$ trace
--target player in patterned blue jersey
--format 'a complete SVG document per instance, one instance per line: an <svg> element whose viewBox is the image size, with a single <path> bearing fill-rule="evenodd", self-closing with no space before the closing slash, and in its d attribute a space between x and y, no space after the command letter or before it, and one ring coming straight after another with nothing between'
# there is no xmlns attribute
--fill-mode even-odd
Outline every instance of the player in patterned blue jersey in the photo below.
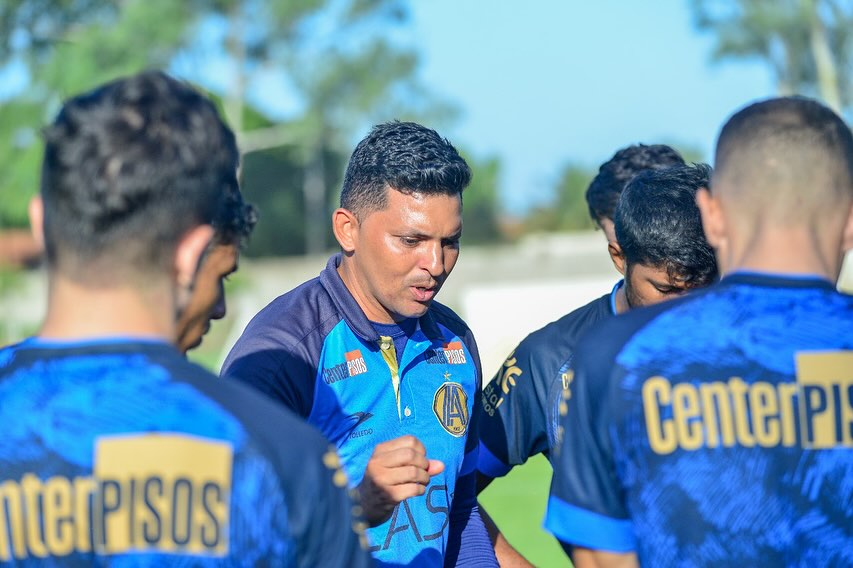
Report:
<svg viewBox="0 0 853 568"><path fill-rule="evenodd" d="M475 488L481 373L479 358L471 331L456 314L433 300L456 263L462 229L462 192L470 180L470 170L453 146L434 131L414 123L395 122L378 125L357 145L346 170L340 206L333 215L333 229L343 252L332 257L319 277L274 300L252 320L225 362L222 373L252 385L313 423L338 447L347 474L359 491L374 555L382 565L446 566L496 566L495 558L476 505Z"/></svg>
<svg viewBox="0 0 853 568"><path fill-rule="evenodd" d="M478 470L479 490L483 489L495 478L506 475L513 467L540 453L547 454L553 443L565 373L570 363L577 340L590 326L603 319L637 306L676 297L687 289L708 284L716 276L712 250L703 241L698 211L694 204L695 191L707 183L707 169L689 168L675 151L664 145L637 145L622 149L603 165L587 191L590 213L603 230L608 241L608 249L615 266L627 278L615 285L612 291L527 336L508 357L494 378L484 389L485 416L481 425ZM623 207L621 229L627 248L619 245L613 220L617 213L617 204L626 184L639 173L673 166L672 173L638 185L631 193L630 206ZM499 559L504 564L526 565L526 561L505 539L488 516L483 514ZM682 222L671 225L665 240L638 238L637 224L643 222L661 222L669 217Z"/></svg>
<svg viewBox="0 0 853 568"><path fill-rule="evenodd" d="M853 398L853 298L834 290L844 252L853 246L853 135L841 119L821 104L804 98L782 98L756 103L736 113L721 130L711 190L697 195L705 229L724 276L720 283L687 298L602 322L581 341L569 384L562 442L555 450L555 471L545 524L571 552L575 566L793 566L844 566L853 564Z"/></svg>
<svg viewBox="0 0 853 568"><path fill-rule="evenodd" d="M222 122L211 102L195 91L161 73L150 72L117 81L69 100L45 134L46 144L40 196L29 207L35 235L45 243L49 283L48 314L38 336L0 351L0 532L0 564L29 566L104 565L127 566L368 566L371 558L359 543L353 509L336 453L317 431L249 389L226 383L185 360L175 345L179 320L199 279L211 278L205 285L214 288L218 278L198 269L203 252L217 245L210 222L230 217L236 222L251 217L239 193L236 176L238 156L233 134Z"/></svg>

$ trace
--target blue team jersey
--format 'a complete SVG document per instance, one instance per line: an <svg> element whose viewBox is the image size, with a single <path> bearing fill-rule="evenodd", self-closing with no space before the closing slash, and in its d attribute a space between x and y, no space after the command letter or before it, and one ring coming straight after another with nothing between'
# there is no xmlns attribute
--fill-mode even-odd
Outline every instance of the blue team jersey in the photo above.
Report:
<svg viewBox="0 0 853 568"><path fill-rule="evenodd" d="M81 565L142 566L367 566L371 561L353 529L354 520L343 472L336 468L337 456L318 432L242 385L226 383L184 359L174 348L158 341L108 340L72 344L31 339L0 352L0 565L53 566Z"/></svg>
<svg viewBox="0 0 853 568"><path fill-rule="evenodd" d="M277 298L253 318L225 361L221 374L254 386L308 420L336 445L352 486L359 484L376 444L412 434L424 443L428 457L445 462L446 471L433 477L424 495L401 502L386 522L367 531L374 557L382 564L442 565L448 549L449 528L458 517L464 523L475 503L474 479L477 451L477 425L481 379L479 357L469 328L450 310L434 301L418 323L399 358L390 354L395 345L390 338L382 339L347 289L336 270L341 256L333 256L320 276Z"/></svg>
<svg viewBox="0 0 853 568"><path fill-rule="evenodd" d="M568 372L578 340L591 326L615 313L614 296L621 282L609 293L528 335L507 358L493 379L484 388L482 397L484 413L480 428L480 441L478 461L478 472L493 479L505 475L514 467L523 464L532 456L543 453L550 458L550 449L556 442L560 405L565 403L563 397Z"/></svg>
<svg viewBox="0 0 853 568"><path fill-rule="evenodd" d="M642 564L653 566L853 566L853 297L836 292L829 282L815 278L736 274L724 278L721 283L684 299L621 316L600 324L581 342L569 386L569 396L545 526L562 541L589 548L621 552L636 551Z"/></svg>

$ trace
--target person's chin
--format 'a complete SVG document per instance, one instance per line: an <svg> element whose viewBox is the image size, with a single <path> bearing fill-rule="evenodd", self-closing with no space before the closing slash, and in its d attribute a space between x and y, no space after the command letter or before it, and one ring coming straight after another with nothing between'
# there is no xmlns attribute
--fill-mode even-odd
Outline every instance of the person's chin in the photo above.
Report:
<svg viewBox="0 0 853 568"><path fill-rule="evenodd" d="M199 334L197 337L191 340L185 340L181 342L181 350L185 353L198 347L202 344L203 340L203 335Z"/></svg>

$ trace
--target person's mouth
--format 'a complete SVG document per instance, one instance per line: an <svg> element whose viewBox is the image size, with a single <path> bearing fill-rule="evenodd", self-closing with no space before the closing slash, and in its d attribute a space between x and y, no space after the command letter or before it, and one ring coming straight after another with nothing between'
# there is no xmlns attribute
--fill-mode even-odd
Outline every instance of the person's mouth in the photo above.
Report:
<svg viewBox="0 0 853 568"><path fill-rule="evenodd" d="M439 285L434 285L430 286L411 286L411 290L417 302L428 302L432 300L436 294L439 288Z"/></svg>

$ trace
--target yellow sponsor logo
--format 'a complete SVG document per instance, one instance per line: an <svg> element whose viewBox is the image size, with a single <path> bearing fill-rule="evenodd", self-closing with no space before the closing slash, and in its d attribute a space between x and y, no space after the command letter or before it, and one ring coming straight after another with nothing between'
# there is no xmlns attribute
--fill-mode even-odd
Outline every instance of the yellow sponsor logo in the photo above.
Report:
<svg viewBox="0 0 853 568"><path fill-rule="evenodd" d="M0 561L31 558L60 557L77 552L94 552L107 555L131 552L151 552L222 556L229 551L229 515L233 453L231 446L225 443L175 434L144 434L102 438L96 441L93 476L69 478L57 475L44 480L29 472L18 481L8 480L0 483Z"/></svg>
<svg viewBox="0 0 853 568"><path fill-rule="evenodd" d="M494 416L495 412L500 406L504 402L505 398L516 385L518 379L523 373L522 369L516 365L517 361L513 351L503 364L502 368L491 382L488 383L483 390L482 401L485 410L490 416Z"/></svg>
<svg viewBox="0 0 853 568"><path fill-rule="evenodd" d="M797 381L789 383L747 382L737 376L725 381L702 383L671 383L668 379L658 376L647 379L642 386L643 407L647 433L652 450L659 454L669 454L678 449L689 451L706 448L741 446L746 447L798 447L814 449L853 447L853 351L802 353L796 355Z"/></svg>
<svg viewBox="0 0 853 568"><path fill-rule="evenodd" d="M439 421L446 431L455 436L460 437L466 432L469 420L467 405L467 396L461 384L453 382L444 382L435 393L433 406L434 412Z"/></svg>

